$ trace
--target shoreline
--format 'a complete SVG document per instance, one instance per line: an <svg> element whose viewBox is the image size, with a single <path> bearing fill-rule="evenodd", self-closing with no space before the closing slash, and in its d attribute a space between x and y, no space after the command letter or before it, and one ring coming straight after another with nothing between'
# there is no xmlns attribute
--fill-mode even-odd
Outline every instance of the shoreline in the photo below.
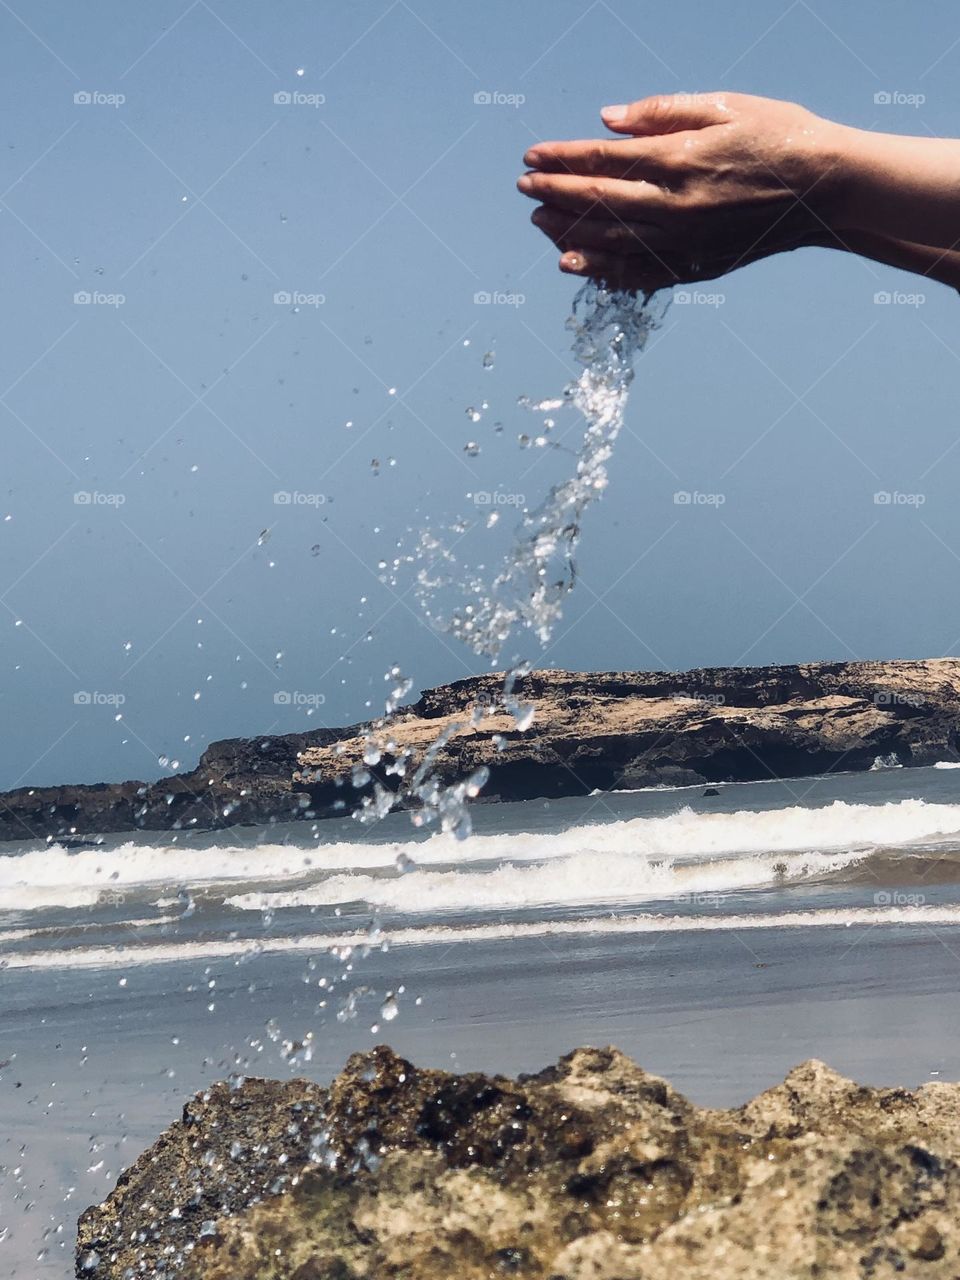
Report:
<svg viewBox="0 0 960 1280"><path fill-rule="evenodd" d="M200 982L196 962L97 970L4 971L2 989L2 1034L17 1056L0 1074L0 1163L24 1165L23 1179L0 1189L13 1232L0 1248L8 1273L19 1280L65 1280L70 1273L59 1250L41 1266L36 1260L45 1227L67 1220L63 1240L69 1249L75 1213L109 1193L120 1170L151 1144L192 1094L231 1073L284 1078L301 1074L325 1087L353 1052L365 1050L387 1034L371 1032L385 991L407 988L388 1039L404 1058L456 1071L516 1074L540 1070L576 1044L614 1045L703 1107L735 1107L778 1081L797 1063L814 1056L869 1086L914 1088L928 1080L960 1080L960 1045L952 1030L960 1020L960 927L878 926L861 928L677 934L660 937L531 938L374 952L357 963L356 981L370 990L352 1021L318 1016L316 977L339 972L339 961L319 955L312 988L304 983L304 955L252 955L239 965L231 959L209 960L209 974ZM302 1040L307 1029L314 1029L312 1060L284 1058L284 1041ZM15 1195L39 1201L35 1213L22 1216ZM276 1041L262 1031L272 1018L280 1023ZM65 1187L77 1188L65 1205L60 1198ZM213 1012L207 980L216 980Z"/></svg>
<svg viewBox="0 0 960 1280"><path fill-rule="evenodd" d="M945 1168L960 1153L940 1119L956 1118L959 1086L942 1083L960 1078L960 1053L949 1030L960 1010L956 979L960 960L960 929L947 930L939 940L923 929L868 929L861 938L839 928L817 938L772 934L748 950L734 937L671 938L641 951L626 940L582 940L545 951L537 940L512 944L507 955L495 947L482 955L462 947L442 956L422 954L423 967L405 974L407 987L430 992L429 1011L404 1005L403 1016L390 1027L390 1039L399 1055L418 1064L446 1064L455 1074L412 1069L408 1084L429 1076L425 1099L447 1097L464 1143L483 1143L491 1105L453 1104L480 1071L482 1091L519 1087L540 1089L522 1073L539 1072L547 1085L563 1077L564 1067L543 1069L575 1043L616 1044L645 1070L601 1050L587 1051L604 1076L614 1067L625 1072L611 1091L619 1099L656 1099L653 1111L632 1117L618 1110L607 1137L616 1144L662 1145L657 1116L678 1114L672 1100L680 1089L682 1117L668 1128L683 1134L693 1153L698 1143L687 1105L731 1126L737 1151L747 1134L769 1135L771 1125L783 1123L773 1162L763 1156L763 1171L790 1169L787 1192L777 1191L780 1204L795 1206L820 1200L832 1178L844 1176L848 1156L867 1169L882 1165L880 1181L899 1195L900 1182L884 1161L891 1153L881 1140L884 1128L896 1118L895 1150L921 1148ZM364 1027L323 1035L306 1073L313 1083L300 1086L276 1056L258 1060L254 1075L283 1075L287 1082L263 1087L254 1084L252 1093L213 1090L211 1122L235 1096L248 1122L274 1124L278 1095L303 1103L318 1103L354 1046L364 1052L347 1088L337 1083L324 1108L324 1131L336 1130L339 1115L363 1115L367 1134L386 1135L386 1169L392 1160L388 1122L369 1118L396 1105L416 1119L420 1106L406 1107L396 1071L392 1083L382 1082L382 1060L363 1047ZM126 1200L125 1236L136 1223L139 1203L148 1198L164 1222L170 1170L166 1157L155 1170L151 1163L154 1146L134 1165L135 1173L112 1204ZM204 1112L188 1102L190 1150L211 1147L215 1172L228 1178L232 1163L221 1149L246 1140L227 1123L205 1123ZM240 1245L239 1233L246 1231L245 1209L238 1208L239 1217L217 1223L206 1232L200 1274L213 1278L227 1256L217 1250ZM265 957L254 972L274 975L255 1004L273 1003L299 981L299 965ZM372 1196L380 1195L379 1159L385 1154L370 1135L363 1149L379 1156L368 1168L372 1181L346 1155L337 1187L353 1186L358 1175ZM192 1075L159 1106L157 1097L150 1098L150 1115L172 1119L192 1082L210 1094L209 1082ZM556 1166L566 1171L558 1186L542 1194L555 1197L574 1173L551 1147L531 1156L536 1177ZM275 1215L296 1205L267 1197L256 1230L272 1240L280 1225ZM748 1177L750 1196L744 1191L745 1219L759 1230L768 1215L752 1198L766 1182L764 1177ZM295 1267L244 1271L240 1254L229 1253L233 1279L293 1276ZM694 1221L709 1213L728 1212L732 1204L723 1194L711 1194L688 1205ZM659 1279L649 1252L616 1276ZM841 1157L838 1166L816 1167L812 1184L807 1184L808 1160L815 1151ZM726 1276L706 1241L701 1269L688 1274ZM87 1219L83 1248L96 1244L91 1223L100 1230L113 1212ZM392 968L388 959L372 957L371 984ZM513 1186L508 1165L498 1177L499 1195ZM548 1272L577 1280L590 1273L560 1267ZM892 1236L884 1245L896 1246L897 1205L888 1214ZM315 1239L313 1228L299 1221L296 1238ZM871 1120L858 1135L857 1114L867 1107ZM795 1068L811 1056L824 1059L832 1070L809 1064ZM785 1277L809 1274L783 1265L774 1272ZM354 1086L365 1079L371 1092L362 1101ZM798 1248L814 1229L797 1225ZM397 1136L400 1147L408 1152L418 1141ZM113 1270L94 1271L95 1280L113 1280ZM565 1100L583 1099L583 1080ZM149 1126L135 1123L138 1134L150 1141ZM486 979L497 973L495 1002ZM736 1237L731 1225L723 1227L725 1243ZM960 1213L951 1200L950 1221L960 1221ZM400 1213L400 1203L389 1198L390 1214ZM923 1099L943 1101L932 1113ZM297 1148L301 1154L309 1149L309 1133ZM289 1151L286 1172L298 1173ZM790 1115L770 1107L779 1098ZM845 1144L856 1136L856 1156ZM289 1238L274 1240L286 1253ZM357 1278L379 1272L357 1269ZM293 1025L302 1010L289 1011ZM291 1118L304 1124L302 1109ZM426 1183L437 1185L440 1169ZM837 1265L829 1274L847 1276ZM887 1231L887 1217L875 1229ZM600 1115L592 1102L587 1114ZM520 1083L505 1086L503 1076ZM536 1112L536 1099L524 1095ZM381 1193L397 1183L391 1177ZM750 1270L729 1273L753 1277Z"/></svg>

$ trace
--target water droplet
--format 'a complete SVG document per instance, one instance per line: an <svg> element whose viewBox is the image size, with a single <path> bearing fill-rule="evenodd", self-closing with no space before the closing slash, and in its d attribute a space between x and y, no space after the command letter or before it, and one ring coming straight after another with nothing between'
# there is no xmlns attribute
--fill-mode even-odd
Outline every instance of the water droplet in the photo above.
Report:
<svg viewBox="0 0 960 1280"><path fill-rule="evenodd" d="M479 444L477 442L471 441L464 445L464 453L471 457L475 457L479 455L481 451Z"/></svg>
<svg viewBox="0 0 960 1280"><path fill-rule="evenodd" d="M385 1022L389 1022L395 1020L399 1013L399 1008L395 997L391 994L387 998L380 1008L380 1017Z"/></svg>

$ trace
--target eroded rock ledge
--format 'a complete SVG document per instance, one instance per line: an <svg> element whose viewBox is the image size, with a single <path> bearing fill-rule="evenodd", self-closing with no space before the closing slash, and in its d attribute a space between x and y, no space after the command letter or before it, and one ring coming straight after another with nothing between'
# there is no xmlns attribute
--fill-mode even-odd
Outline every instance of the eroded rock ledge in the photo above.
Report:
<svg viewBox="0 0 960 1280"><path fill-rule="evenodd" d="M922 661L827 663L749 668L714 668L681 673L535 671L516 684L517 697L536 706L532 728L521 733L510 716L495 713L469 724L468 709L478 703L496 706L502 687L501 675L477 677L426 691L379 735L386 749L372 775L389 790L398 784L386 766L404 749L417 761L442 730L461 725L437 756L436 766L443 782L459 779L483 764L491 771L485 799L513 800L586 794L593 789L750 780L869 768L877 758L893 755L905 766L960 760L960 659ZM366 724L304 733L212 743L195 770L160 781L21 789L0 794L0 840L90 835L126 830L214 829L237 824L340 816L357 801L349 773L361 761Z"/></svg>
<svg viewBox="0 0 960 1280"><path fill-rule="evenodd" d="M736 1110L702 1110L615 1050L579 1049L538 1075L511 1079L417 1069L385 1047L354 1057L328 1090L304 1081L248 1081L235 1088L219 1084L184 1107L183 1117L122 1177L113 1195L81 1217L76 1275L94 1280L184 1276L185 1280L498 1280L804 1280L911 1277L952 1280L960 1274L960 1084L926 1084L915 1092L861 1087L813 1060L796 1068L778 1085Z"/></svg>

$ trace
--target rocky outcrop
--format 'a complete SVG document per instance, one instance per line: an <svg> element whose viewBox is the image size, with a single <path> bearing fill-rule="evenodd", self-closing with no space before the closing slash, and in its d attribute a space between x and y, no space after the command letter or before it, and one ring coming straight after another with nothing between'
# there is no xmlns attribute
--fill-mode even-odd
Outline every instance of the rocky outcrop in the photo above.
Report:
<svg viewBox="0 0 960 1280"><path fill-rule="evenodd" d="M328 1090L304 1081L219 1084L187 1105L180 1120L124 1175L108 1201L82 1215L76 1275L99 1280L144 1276L218 1280L569 1280L752 1280L954 1279L960 1272L960 1084L926 1084L915 1092L861 1087L813 1061L796 1068L777 1086L737 1110L703 1110L614 1050L579 1049L538 1075L511 1079L417 1069L385 1047L354 1057Z"/></svg>
<svg viewBox="0 0 960 1280"><path fill-rule="evenodd" d="M468 679L424 693L417 704L396 716L387 730L375 736L385 747L380 765L371 770L386 788L396 785L386 766L404 749L417 761L443 731L453 733L433 763L444 782L465 776L482 764L491 770L486 797L507 800L588 793L592 790L801 776L837 770L869 769L879 758L896 756L900 764L915 765L960 759L960 659L910 662L821 663L782 667L705 669L682 673L577 673L538 670L517 683L514 695L535 708L531 729L520 733L512 717L500 711L472 723L468 709L478 704L495 707L502 691L502 676ZM322 806L331 777L341 776L362 760L365 738L344 736L337 742L303 749L299 782L316 787L315 802Z"/></svg>
<svg viewBox="0 0 960 1280"><path fill-rule="evenodd" d="M869 768L876 759L895 755L904 766L960 759L960 659L922 661L829 663L752 668L718 668L679 673L578 673L538 670L516 682L515 697L535 707L532 726L522 733L511 715L493 712L474 722L468 713L475 704L497 707L502 691L502 676L482 676L429 690L375 734L384 749L380 763L368 770L387 790L397 787L397 775L387 767L404 751L416 762L445 729L451 738L436 756L435 767L442 782L457 780L482 765L491 771L484 798L508 800L583 794L595 789L760 779ZM157 782L22 789L0 795L0 840L89 835L138 827L154 830L194 829L340 815L357 800L350 773L361 762L368 725L215 743L204 754L196 770Z"/></svg>

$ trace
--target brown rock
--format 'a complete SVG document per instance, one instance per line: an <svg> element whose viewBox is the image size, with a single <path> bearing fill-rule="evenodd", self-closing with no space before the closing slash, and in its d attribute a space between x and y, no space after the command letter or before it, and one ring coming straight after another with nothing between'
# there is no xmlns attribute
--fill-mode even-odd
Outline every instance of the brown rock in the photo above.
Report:
<svg viewBox="0 0 960 1280"><path fill-rule="evenodd" d="M454 731L436 758L441 781L459 780L483 764L491 771L484 798L506 800L585 794L594 789L803 776L827 771L869 769L876 758L895 754L902 765L921 765L960 758L960 659L926 661L826 663L750 668L716 668L680 673L536 671L516 682L516 696L537 706L532 728L521 734L511 717L497 711L473 726L466 713L475 703L496 707L502 691L502 675L476 677L424 692L417 703L397 713L387 730L373 729L385 747L382 762L370 772L388 790L398 785L385 766L405 750L416 762L444 728ZM339 816L358 799L349 775L361 758L368 724L306 733L216 742L205 751L196 769L161 781L19 789L0 795L0 840L83 836L135 828L201 830L247 823Z"/></svg>
<svg viewBox="0 0 960 1280"><path fill-rule="evenodd" d="M96 1280L183 1276L187 1280L497 1280L805 1280L913 1277L953 1280L960 1274L960 1085L932 1084L913 1092L859 1087L815 1061L801 1065L780 1084L737 1110L700 1109L615 1050L579 1049L539 1075L511 1079L416 1069L384 1047L353 1058L328 1091L303 1081L218 1085L186 1107L183 1117L125 1174L109 1199L81 1217L77 1274Z"/></svg>

